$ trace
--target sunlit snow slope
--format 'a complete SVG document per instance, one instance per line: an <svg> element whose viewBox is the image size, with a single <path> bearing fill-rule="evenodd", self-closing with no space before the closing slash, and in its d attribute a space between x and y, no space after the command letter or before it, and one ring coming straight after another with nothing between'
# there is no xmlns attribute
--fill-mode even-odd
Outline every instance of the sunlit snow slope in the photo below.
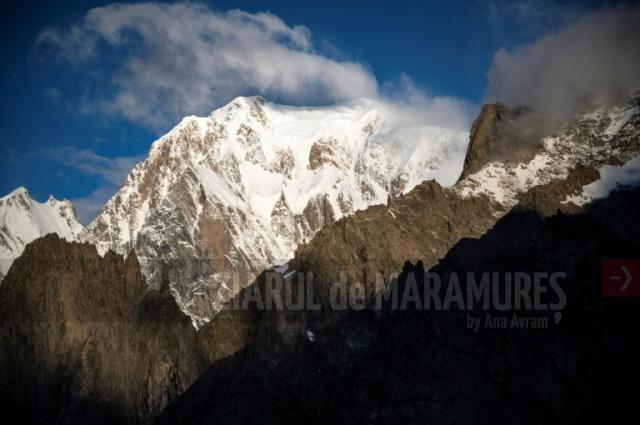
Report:
<svg viewBox="0 0 640 425"><path fill-rule="evenodd" d="M260 97L240 98L205 117L187 117L171 131L154 143L146 160L135 167L120 190L105 206L86 230L85 239L96 244L102 252L110 248L124 254L133 248L139 257L144 275L152 286L160 283L163 263L170 265L165 271L179 305L198 322L210 318L222 302L233 295L232 283L236 287L248 284L262 269L288 261L297 245L311 238L322 226L373 204L386 203L389 196L394 197L406 192L422 181L435 178L445 185L452 184L459 175L469 133L430 126L408 126L401 116L377 101L364 99L328 107L291 107L272 104Z"/></svg>

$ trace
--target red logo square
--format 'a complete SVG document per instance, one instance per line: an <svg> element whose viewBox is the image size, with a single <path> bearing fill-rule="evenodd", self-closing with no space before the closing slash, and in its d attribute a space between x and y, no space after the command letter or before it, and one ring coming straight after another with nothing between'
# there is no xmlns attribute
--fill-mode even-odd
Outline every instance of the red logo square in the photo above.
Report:
<svg viewBox="0 0 640 425"><path fill-rule="evenodd" d="M608 259L602 261L602 297L640 297L640 259Z"/></svg>

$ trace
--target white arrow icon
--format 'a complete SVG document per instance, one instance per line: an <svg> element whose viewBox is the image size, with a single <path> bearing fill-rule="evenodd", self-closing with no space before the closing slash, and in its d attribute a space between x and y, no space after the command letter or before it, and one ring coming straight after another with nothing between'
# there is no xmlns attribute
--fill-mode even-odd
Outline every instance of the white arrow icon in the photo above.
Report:
<svg viewBox="0 0 640 425"><path fill-rule="evenodd" d="M627 289L632 279L632 275L627 267L623 265L621 268L624 273L626 277L626 279L621 288L622 291L628 290ZM621 280L623 276L612 276L611 275L610 280Z"/></svg>

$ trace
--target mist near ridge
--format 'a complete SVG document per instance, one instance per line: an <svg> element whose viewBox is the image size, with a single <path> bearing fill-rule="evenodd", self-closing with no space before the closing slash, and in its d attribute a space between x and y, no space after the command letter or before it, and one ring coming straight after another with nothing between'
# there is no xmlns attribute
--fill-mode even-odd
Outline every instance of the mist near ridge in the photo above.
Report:
<svg viewBox="0 0 640 425"><path fill-rule="evenodd" d="M510 51L503 48L497 51L488 72L489 81L485 101L489 103L501 102L512 109L501 117L491 148L493 159L509 162L529 161L540 148L543 139L559 130L561 126L578 112L609 106L640 87L640 6L623 5L616 8L592 12L559 30L550 32L530 44L521 45Z"/></svg>
<svg viewBox="0 0 640 425"><path fill-rule="evenodd" d="M532 43L520 46L510 51L503 49L497 51L488 72L489 84L485 99L490 102L498 101L511 106L525 106L540 113L563 119L570 117L576 110L586 107L605 105L636 88L640 88L640 6L623 5L613 9L592 12L561 30L549 33Z"/></svg>

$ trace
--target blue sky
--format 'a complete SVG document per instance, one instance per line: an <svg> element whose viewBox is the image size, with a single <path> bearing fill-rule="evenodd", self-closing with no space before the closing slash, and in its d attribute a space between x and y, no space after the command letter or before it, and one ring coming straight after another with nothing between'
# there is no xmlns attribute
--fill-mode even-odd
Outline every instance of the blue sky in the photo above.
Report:
<svg viewBox="0 0 640 425"><path fill-rule="evenodd" d="M472 110L483 102L488 87L487 74L497 50L533 42L549 31L562 28L590 11L613 2L495 1L442 1L290 2L276 1L217 1L166 8L149 5L117 7L98 1L36 2L25 1L1 6L2 63L0 67L0 85L3 93L0 117L2 157L0 171L0 195L22 185L39 201L50 195L74 200L84 222L91 218L98 206L114 191L135 162L143 159L153 141L186 114L205 114L239 95L263 94L270 100L295 104L325 104L355 96L405 96L418 93L426 99L448 97ZM249 77L233 67L233 51L224 46L238 46L256 72ZM188 22L184 32L195 39L184 42L168 34L173 30L181 34L180 18ZM287 76L283 81L271 83L271 73ZM218 38L224 39L224 44L206 44ZM191 60L208 56L194 67ZM300 81L313 81L301 91Z"/></svg>

